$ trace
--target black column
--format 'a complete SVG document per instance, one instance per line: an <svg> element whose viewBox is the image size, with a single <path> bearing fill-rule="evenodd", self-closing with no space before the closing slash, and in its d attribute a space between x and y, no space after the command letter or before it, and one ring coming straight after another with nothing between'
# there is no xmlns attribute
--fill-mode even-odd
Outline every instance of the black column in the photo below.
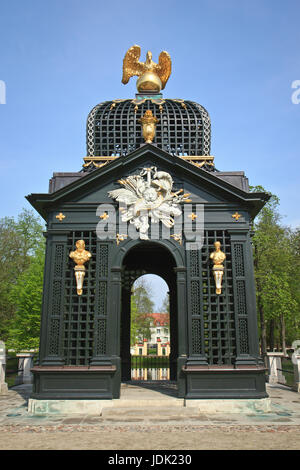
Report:
<svg viewBox="0 0 300 470"><path fill-rule="evenodd" d="M234 295L234 303L236 334L236 349L237 353L235 365L253 365L258 363L259 350L258 349L258 340L257 321L255 287L253 264L249 230L242 229L228 230L231 238L232 268Z"/></svg>
<svg viewBox="0 0 300 470"><path fill-rule="evenodd" d="M42 315L40 356L40 365L64 365L62 338L63 332L64 301L65 281L65 275L67 264L68 255L67 250L67 238L68 232L49 230L47 237L47 243L45 265L44 291Z"/></svg>

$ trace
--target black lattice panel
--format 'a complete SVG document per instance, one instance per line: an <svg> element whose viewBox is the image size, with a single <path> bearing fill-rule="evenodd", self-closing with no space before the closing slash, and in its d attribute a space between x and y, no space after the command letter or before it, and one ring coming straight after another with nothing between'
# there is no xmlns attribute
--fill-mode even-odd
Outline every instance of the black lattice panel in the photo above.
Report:
<svg viewBox="0 0 300 470"><path fill-rule="evenodd" d="M210 119L206 110L199 104L188 101L167 100L160 106L148 100L137 106L130 100L123 101L114 103L110 101L99 104L90 112L87 122L87 155L92 156L125 156L141 146L144 142L141 125L139 120L149 108L158 120L154 144L171 154L179 156L188 155L194 156L210 154Z"/></svg>
<svg viewBox="0 0 300 470"><path fill-rule="evenodd" d="M108 286L108 275L109 245L105 243L100 243L98 240L97 247L97 276L96 297L95 320L95 332L94 357L105 355L106 351L106 328L107 306L108 298L107 300Z"/></svg>
<svg viewBox="0 0 300 470"><path fill-rule="evenodd" d="M85 249L91 252L92 257L85 265L86 270L83 285L83 293L79 296L76 289L76 281L74 273L74 269L75 263L69 257L68 264L68 268L66 273L65 292L64 331L64 356L67 365L88 365L93 353L94 328L95 295L96 273L96 236L94 232L76 231L69 236L67 248L69 253L77 248L75 246L77 240L81 239L85 241Z"/></svg>
<svg viewBox="0 0 300 470"><path fill-rule="evenodd" d="M224 231L212 231L205 231L204 245L202 251L202 284L203 306L204 338L204 349L209 364L215 364L219 365L226 364L232 364L236 356L235 339L235 325L232 272L232 266L230 236ZM216 289L212 271L213 263L208 256L215 250L214 245L215 241L221 241L221 250L226 254L226 259L224 262L224 272L222 284L222 294L216 294Z"/></svg>
<svg viewBox="0 0 300 470"><path fill-rule="evenodd" d="M233 260L235 279L235 287L236 307L238 331L239 354L249 354L248 327L246 289L245 269L244 260L244 247L242 243L233 243Z"/></svg>

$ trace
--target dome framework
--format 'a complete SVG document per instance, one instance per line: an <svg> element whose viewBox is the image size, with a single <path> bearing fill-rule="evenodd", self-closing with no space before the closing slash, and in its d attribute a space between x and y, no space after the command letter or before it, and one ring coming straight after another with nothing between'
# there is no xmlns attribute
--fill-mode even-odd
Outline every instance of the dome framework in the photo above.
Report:
<svg viewBox="0 0 300 470"><path fill-rule="evenodd" d="M158 120L155 137L153 141L154 145L172 155L183 158L202 167L206 165L210 171L214 168L213 159L210 155L211 125L208 113L204 107L197 103L178 99L161 99L162 95L156 95L153 99L137 95L136 99L106 101L95 106L89 114L87 121L87 155L84 159L84 168L89 170L101 166L118 157L126 156L144 144L140 119L148 109Z"/></svg>

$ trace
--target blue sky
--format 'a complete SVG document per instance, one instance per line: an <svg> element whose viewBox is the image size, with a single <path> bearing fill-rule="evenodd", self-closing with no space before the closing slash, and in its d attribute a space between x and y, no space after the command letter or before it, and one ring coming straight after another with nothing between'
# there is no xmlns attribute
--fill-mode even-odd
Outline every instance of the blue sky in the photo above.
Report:
<svg viewBox="0 0 300 470"><path fill-rule="evenodd" d="M1 3L0 11L0 81L6 85L6 104L0 104L1 217L18 214L23 207L30 208L23 196L33 192L47 192L49 179L54 171L79 171L86 152L85 141L86 116L95 104L110 99L135 97L135 78L125 87L121 82L123 57L128 48L135 44L142 46L142 61L147 50L152 50L155 62L161 50L168 50L173 62L172 74L164 92L164 97L189 99L199 102L209 111L212 123L212 150L217 168L221 170L244 170L252 185L261 185L279 196L281 202L280 209L285 224L295 227L300 224L299 199L300 141L299 136L300 104L292 104L292 83L300 78L300 0L171 0L144 2L134 0L105 2L101 0L14 0Z"/></svg>
<svg viewBox="0 0 300 470"><path fill-rule="evenodd" d="M200 102L210 113L212 124L212 150L218 170L244 170L252 185L260 184L280 197L283 221L294 226L300 223L298 211L299 195L299 138L300 106L292 103L292 81L300 79L300 2L296 0L219 0L153 1L149 4L138 1L64 0L15 0L2 3L0 11L0 78L6 85L6 104L0 104L1 216L17 215L23 207L29 207L23 196L32 192L46 192L52 171L76 171L80 169L85 152L85 127L87 114L96 103L109 99L134 97L135 91L135 78L126 87L121 83L122 61L126 50L135 43L141 45L143 57L150 48L156 61L161 50L171 53L174 69L164 92L165 97L190 99Z"/></svg>

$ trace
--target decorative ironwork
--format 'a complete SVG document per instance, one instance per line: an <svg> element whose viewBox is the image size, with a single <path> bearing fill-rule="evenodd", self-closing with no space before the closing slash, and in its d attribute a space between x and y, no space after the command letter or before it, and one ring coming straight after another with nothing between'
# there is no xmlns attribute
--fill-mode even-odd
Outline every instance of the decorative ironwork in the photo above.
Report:
<svg viewBox="0 0 300 470"><path fill-rule="evenodd" d="M242 277L245 275L244 268L243 246L242 244L238 244L236 242L233 246L233 251L235 262L235 274L237 277L242 276Z"/></svg>
<svg viewBox="0 0 300 470"><path fill-rule="evenodd" d="M239 318L238 322L239 334L239 342L240 354L247 354L249 353L248 336L248 323L247 318Z"/></svg>
<svg viewBox="0 0 300 470"><path fill-rule="evenodd" d="M238 280L236 281L237 301L237 311L238 315L245 315L247 314L246 307L246 298L245 281L243 280Z"/></svg>
<svg viewBox="0 0 300 470"><path fill-rule="evenodd" d="M94 329L95 304L96 278L96 252L97 240L94 232L84 231L74 231L69 235L67 248L69 252L74 246L77 239L84 240L85 245L91 254L91 259L86 267L85 276L85 288L81 296L77 296L77 288L71 258L66 267L64 312L63 321L63 327L64 331L63 338L63 351L66 365L88 365L93 355Z"/></svg>
<svg viewBox="0 0 300 470"><path fill-rule="evenodd" d="M95 161L95 165L100 165L115 158L125 156L141 146L143 138L139 121L147 110L151 110L154 117L159 119L156 128L156 133L153 142L156 146L175 156L184 157L197 157L197 159L188 161L212 163L214 161L206 158L210 155L210 138L211 128L209 115L203 106L197 103L189 101L184 102L184 107L177 100L167 99L163 100L143 97L143 100L130 100L132 99L108 101L96 105L91 111L87 120L87 155L84 159L87 171L90 163ZM213 164L208 166L207 170L214 170ZM159 94L157 98L163 98Z"/></svg>
<svg viewBox="0 0 300 470"><path fill-rule="evenodd" d="M50 356L58 356L59 354L59 336L60 323L59 319L55 318L51 318L50 325L50 329L49 334L50 332L49 347L49 351L48 351Z"/></svg>
<svg viewBox="0 0 300 470"><path fill-rule="evenodd" d="M233 263L235 279L235 300L237 320L238 335L239 345L239 354L249 354L248 333L248 327L246 289L245 269L244 256L244 245L241 243L233 243L232 249L233 253Z"/></svg>
<svg viewBox="0 0 300 470"><path fill-rule="evenodd" d="M97 281L96 290L96 300L95 319L94 328L95 332L94 353L95 357L106 354L106 325L108 297L107 299L108 291L108 273L109 251L109 247L107 243L98 243L97 250L97 259L96 264L97 268L97 272L95 273Z"/></svg>
<svg viewBox="0 0 300 470"><path fill-rule="evenodd" d="M236 357L236 330L235 325L234 302L231 249L230 237L226 231L213 230L205 231L204 238L204 245L202 251L202 297L203 319L204 350L208 363L217 365L228 364L233 364ZM223 288L221 295L217 295L215 291L215 284L211 268L209 255L214 245L216 239L221 241L223 251L226 256L224 263Z"/></svg>
<svg viewBox="0 0 300 470"><path fill-rule="evenodd" d="M102 319L97 319L96 336L96 354L99 355L104 355L106 352L106 320Z"/></svg>
<svg viewBox="0 0 300 470"><path fill-rule="evenodd" d="M200 319L192 319L192 353L195 354L200 355L201 353L201 323Z"/></svg>

